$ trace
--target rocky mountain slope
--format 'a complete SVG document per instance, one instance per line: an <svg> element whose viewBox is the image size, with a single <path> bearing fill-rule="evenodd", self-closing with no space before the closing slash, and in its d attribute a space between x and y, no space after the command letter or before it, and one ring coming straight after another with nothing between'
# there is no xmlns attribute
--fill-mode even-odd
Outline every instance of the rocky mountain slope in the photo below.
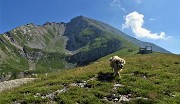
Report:
<svg viewBox="0 0 180 104"><path fill-rule="evenodd" d="M48 22L43 25L35 25L32 23L21 26L18 27L1 35L0 36L0 72L1 80L7 80L13 78L28 76L36 72L45 72L49 71L62 69L82 65L86 65L104 56L117 51L125 48L129 49L134 50L138 49L138 46L142 46L146 45L146 43L138 40L125 34L118 30L106 24L96 20L81 16L73 18L69 23L62 23ZM169 52L155 45L153 45L154 51ZM151 45L151 43L147 43Z"/></svg>
<svg viewBox="0 0 180 104"><path fill-rule="evenodd" d="M149 42L145 42L137 39L128 35L124 33L118 29L113 27L108 24L104 23L103 22L91 19L91 21L92 21L96 24L107 30L108 30L114 33L115 34L117 34L128 41L140 47L144 48L146 46L152 46L152 50L156 52L168 53L172 53L170 51L166 50L161 47L158 46L154 44Z"/></svg>

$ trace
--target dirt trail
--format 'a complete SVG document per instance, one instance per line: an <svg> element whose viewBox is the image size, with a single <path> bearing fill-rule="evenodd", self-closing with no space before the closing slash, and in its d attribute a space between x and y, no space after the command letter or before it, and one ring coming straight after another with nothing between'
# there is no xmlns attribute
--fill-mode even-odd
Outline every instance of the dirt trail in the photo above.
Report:
<svg viewBox="0 0 180 104"><path fill-rule="evenodd" d="M35 62L34 62L31 60L29 60L29 70L35 70L36 68Z"/></svg>
<svg viewBox="0 0 180 104"><path fill-rule="evenodd" d="M35 80L38 78L22 78L20 79L10 80L8 81L0 82L0 92L2 92L4 90L10 89L21 86L22 85Z"/></svg>

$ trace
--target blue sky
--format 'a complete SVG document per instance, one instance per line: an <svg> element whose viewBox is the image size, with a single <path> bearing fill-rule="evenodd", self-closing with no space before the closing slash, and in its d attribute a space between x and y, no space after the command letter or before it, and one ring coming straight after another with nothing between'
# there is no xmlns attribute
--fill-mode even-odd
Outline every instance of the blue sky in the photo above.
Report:
<svg viewBox="0 0 180 104"><path fill-rule="evenodd" d="M151 42L156 44L176 54L180 54L180 38L180 12L177 10L180 10L180 0L0 0L0 33L3 33L16 27L22 25L29 23L33 23L37 25L41 25L47 22L69 22L73 18L77 16L81 15L102 21L111 25L115 27L129 35L141 40Z"/></svg>

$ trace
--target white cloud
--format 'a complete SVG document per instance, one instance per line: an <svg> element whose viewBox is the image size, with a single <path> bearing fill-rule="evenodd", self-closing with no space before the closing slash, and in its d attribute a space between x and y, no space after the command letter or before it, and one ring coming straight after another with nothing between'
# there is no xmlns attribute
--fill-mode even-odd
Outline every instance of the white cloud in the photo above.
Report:
<svg viewBox="0 0 180 104"><path fill-rule="evenodd" d="M151 33L151 31L145 28L143 28L144 19L143 21L144 16L143 14L139 14L139 13L135 11L129 14L125 17L125 22L126 23L122 24L122 29L129 28L130 28L135 35L140 38L145 38L158 40L156 39L164 39L164 40L169 38L171 36L166 36L165 32L160 32L159 34L157 33Z"/></svg>
<svg viewBox="0 0 180 104"><path fill-rule="evenodd" d="M113 7L115 9L121 10L126 13L128 12L126 10L123 6L122 8L121 1L122 0L112 0L111 5L110 3L111 7Z"/></svg>

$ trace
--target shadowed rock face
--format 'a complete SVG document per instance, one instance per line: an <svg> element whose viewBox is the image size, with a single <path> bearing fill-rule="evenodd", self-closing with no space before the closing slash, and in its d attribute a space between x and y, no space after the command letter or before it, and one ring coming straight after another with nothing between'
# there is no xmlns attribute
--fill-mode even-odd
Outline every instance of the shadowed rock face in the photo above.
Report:
<svg viewBox="0 0 180 104"><path fill-rule="evenodd" d="M92 24L91 21L87 20L89 19L81 16L80 16L78 17L77 17L73 19L68 23L67 23L66 27L65 34L69 39L68 43L66 47L68 50L73 51L74 51L86 45L90 42L91 42L95 39L99 37L103 34L103 31L100 29L99 29Z"/></svg>
<svg viewBox="0 0 180 104"><path fill-rule="evenodd" d="M94 48L90 50L87 52L82 52L84 51L80 52L76 53L77 54L72 55L69 61L69 62L73 63L77 63L79 65L87 65L88 63L96 60L99 59L99 58L112 53L121 49L122 45L121 47L121 42L117 40L110 40L112 41L107 41L106 46L102 47L100 47Z"/></svg>

